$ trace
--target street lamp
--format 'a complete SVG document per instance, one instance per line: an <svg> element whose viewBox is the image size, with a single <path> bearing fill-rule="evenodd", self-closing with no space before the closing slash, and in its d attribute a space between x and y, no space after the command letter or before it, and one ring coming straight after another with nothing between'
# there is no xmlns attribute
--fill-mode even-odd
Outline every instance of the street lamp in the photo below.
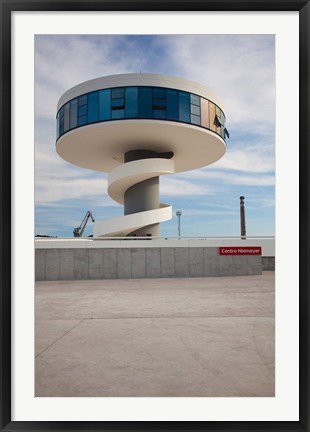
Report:
<svg viewBox="0 0 310 432"><path fill-rule="evenodd" d="M176 210L176 215L178 218L178 236L180 240L181 234L180 220L182 213L182 211L178 210L177 212Z"/></svg>

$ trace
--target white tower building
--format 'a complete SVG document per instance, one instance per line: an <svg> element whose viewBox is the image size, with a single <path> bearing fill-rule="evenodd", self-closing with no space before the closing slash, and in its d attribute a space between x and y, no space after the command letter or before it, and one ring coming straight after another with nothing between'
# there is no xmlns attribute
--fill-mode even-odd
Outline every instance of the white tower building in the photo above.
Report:
<svg viewBox="0 0 310 432"><path fill-rule="evenodd" d="M124 217L94 223L94 236L159 236L159 223L171 219L173 210L170 205L159 202L159 176L195 169L211 164L223 156L226 150L225 138L229 136L225 124L225 117L220 100L204 86L184 79L152 74L121 74L94 79L75 86L62 95L57 105L57 135L56 150L62 158L78 166L108 173L108 193L115 200L124 205Z"/></svg>

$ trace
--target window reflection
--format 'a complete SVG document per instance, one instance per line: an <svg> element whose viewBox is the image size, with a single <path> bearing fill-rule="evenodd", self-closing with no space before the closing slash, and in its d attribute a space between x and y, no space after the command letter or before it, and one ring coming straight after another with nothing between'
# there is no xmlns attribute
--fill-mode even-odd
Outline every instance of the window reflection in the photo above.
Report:
<svg viewBox="0 0 310 432"><path fill-rule="evenodd" d="M59 135L62 135L64 132L64 107L62 107L59 112Z"/></svg>
<svg viewBox="0 0 310 432"><path fill-rule="evenodd" d="M190 122L190 94L182 91L179 91L179 120L182 121L186 122Z"/></svg>
<svg viewBox="0 0 310 432"><path fill-rule="evenodd" d="M125 99L123 98L118 98L116 99L112 99L111 102L111 106L112 110L124 109L125 105Z"/></svg>
<svg viewBox="0 0 310 432"><path fill-rule="evenodd" d="M200 116L200 107L195 105L191 105L191 114L197 115Z"/></svg>
<svg viewBox="0 0 310 432"><path fill-rule="evenodd" d="M138 116L138 87L126 87L125 90L125 118L137 118Z"/></svg>
<svg viewBox="0 0 310 432"><path fill-rule="evenodd" d="M209 112L209 101L205 99L201 99L201 126L208 128L210 127Z"/></svg>
<svg viewBox="0 0 310 432"><path fill-rule="evenodd" d="M195 115L191 114L191 123L198 125L200 125L200 116Z"/></svg>
<svg viewBox="0 0 310 432"><path fill-rule="evenodd" d="M215 116L216 112L215 108L215 104L211 102L209 102L209 115L210 129L216 132L217 130L217 128L215 124Z"/></svg>
<svg viewBox="0 0 310 432"><path fill-rule="evenodd" d="M140 87L139 90L139 118L152 118L152 88L148 87Z"/></svg>
<svg viewBox="0 0 310 432"><path fill-rule="evenodd" d="M87 124L87 95L83 95L78 98L78 122L77 120L78 126L80 126L86 124Z"/></svg>
<svg viewBox="0 0 310 432"><path fill-rule="evenodd" d="M178 120L179 118L179 103L178 92L177 90L167 89L166 96L166 100L167 108L166 106L167 112L167 120Z"/></svg>
<svg viewBox="0 0 310 432"><path fill-rule="evenodd" d="M108 90L100 90L99 93L99 120L103 121L112 119L111 118L111 89L106 89Z"/></svg>
<svg viewBox="0 0 310 432"><path fill-rule="evenodd" d="M156 119L166 119L166 111L161 109L153 109L153 118Z"/></svg>
<svg viewBox="0 0 310 432"><path fill-rule="evenodd" d="M190 104L191 119L190 121L192 124L201 125L201 121L200 117L201 113L200 104L200 98L199 96L194 94L190 94Z"/></svg>
<svg viewBox="0 0 310 432"><path fill-rule="evenodd" d="M162 99L158 98L156 98L154 99L153 97L153 109L158 109L165 110L166 108L166 99L160 98Z"/></svg>
<svg viewBox="0 0 310 432"><path fill-rule="evenodd" d="M68 102L64 107L64 132L65 132L69 130L69 112L70 106Z"/></svg>
<svg viewBox="0 0 310 432"><path fill-rule="evenodd" d="M195 105L200 106L200 96L193 94L191 94L190 97L190 103Z"/></svg>
<svg viewBox="0 0 310 432"><path fill-rule="evenodd" d="M124 113L125 113L124 109L119 109L115 110L112 110L112 119L120 119L124 118Z"/></svg>
<svg viewBox="0 0 310 432"><path fill-rule="evenodd" d="M70 101L70 129L75 128L77 125L77 116L78 104L78 100L76 99L74 99Z"/></svg>
<svg viewBox="0 0 310 432"><path fill-rule="evenodd" d="M79 103L79 107L80 106L87 104L87 95L83 95L78 98Z"/></svg>
<svg viewBox="0 0 310 432"><path fill-rule="evenodd" d="M78 119L78 126L81 126L87 124L87 115L81 115L83 116L79 116Z"/></svg>
<svg viewBox="0 0 310 432"><path fill-rule="evenodd" d="M97 91L88 94L88 122L90 123L98 121L99 117L99 94Z"/></svg>
<svg viewBox="0 0 310 432"><path fill-rule="evenodd" d="M112 99L124 98L125 94L125 88L121 87L123 88L112 88L112 93L111 95Z"/></svg>

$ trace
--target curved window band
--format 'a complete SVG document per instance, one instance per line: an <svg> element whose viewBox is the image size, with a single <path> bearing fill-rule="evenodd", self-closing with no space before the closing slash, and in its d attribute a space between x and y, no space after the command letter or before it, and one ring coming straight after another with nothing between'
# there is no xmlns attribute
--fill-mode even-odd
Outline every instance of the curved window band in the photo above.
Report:
<svg viewBox="0 0 310 432"><path fill-rule="evenodd" d="M229 134L225 126L226 119L222 110L215 104L211 101L200 96L183 91L168 88L139 86L128 86L109 89L97 90L77 97L71 100L62 106L57 113L57 139L70 130L89 124L122 119L148 119L173 121L191 124L197 126L213 131L219 135L224 139L229 138Z"/></svg>

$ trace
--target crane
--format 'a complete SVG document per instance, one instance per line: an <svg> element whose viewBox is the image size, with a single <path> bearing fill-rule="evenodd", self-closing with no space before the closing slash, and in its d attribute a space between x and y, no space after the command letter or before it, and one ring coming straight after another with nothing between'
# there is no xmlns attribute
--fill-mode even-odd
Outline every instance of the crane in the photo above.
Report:
<svg viewBox="0 0 310 432"><path fill-rule="evenodd" d="M91 212L89 211L87 211L79 227L74 228L73 233L75 238L76 237L82 237L84 231L86 227L87 223L90 217L92 220L92 222L96 222L95 221Z"/></svg>

